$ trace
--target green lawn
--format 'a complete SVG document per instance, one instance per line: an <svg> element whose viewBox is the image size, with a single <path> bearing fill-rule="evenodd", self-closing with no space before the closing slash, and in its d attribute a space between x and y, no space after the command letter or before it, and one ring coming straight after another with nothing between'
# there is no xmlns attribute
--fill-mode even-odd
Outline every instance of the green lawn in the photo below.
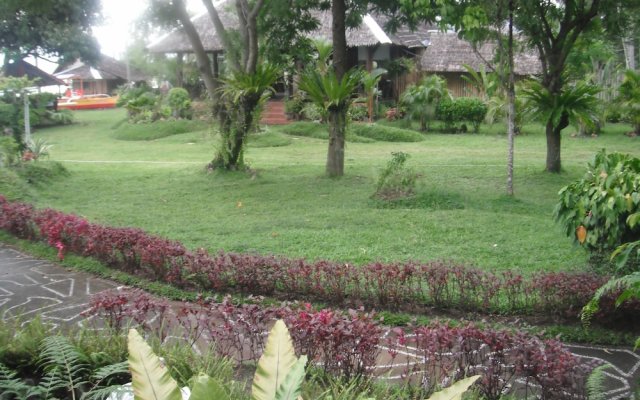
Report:
<svg viewBox="0 0 640 400"><path fill-rule="evenodd" d="M35 134L54 144L50 159L62 161L72 174L38 189L37 205L75 213L108 225L140 227L153 233L181 241L190 248L266 253L313 259L328 259L350 262L450 259L492 269L517 268L523 271L583 268L586 258L582 250L573 246L550 217L560 188L583 174L587 161L601 148L640 155L640 140L622 135L629 127L612 125L599 138L569 138L569 128L563 141L563 175L544 173L545 139L538 126L528 126L516 142L514 200L505 196L506 139L499 126L484 127L480 135L427 134L422 142L404 143L376 142L347 142L345 177L334 181L323 176L326 153L326 140L283 135L275 128L255 139L244 157L258 174L232 173L207 173L204 165L212 159L216 142L207 129L153 140L136 141L115 139L123 135L125 111L111 110L76 112L77 125L40 130ZM409 162L421 175L419 197L410 208L383 209L370 199L378 173L396 150L412 154Z"/></svg>

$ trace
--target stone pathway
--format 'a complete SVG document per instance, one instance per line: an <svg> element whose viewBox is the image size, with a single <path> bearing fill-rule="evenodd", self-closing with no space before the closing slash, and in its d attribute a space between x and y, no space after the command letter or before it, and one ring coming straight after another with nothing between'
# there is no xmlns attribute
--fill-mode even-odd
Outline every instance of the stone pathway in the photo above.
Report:
<svg viewBox="0 0 640 400"><path fill-rule="evenodd" d="M84 318L81 313L88 308L88 303L91 295L106 289L117 287L117 284L85 273L69 270L50 262L36 259L0 243L0 317L4 322L17 317L27 321L38 313L45 322L55 327L64 324L80 324ZM592 346L567 344L569 349L584 360L597 359L610 364L611 368L605 373L607 377L606 383L608 390L605 394L607 399L616 400L632 398L634 390L640 377L640 354L629 348ZM410 362L421 363L421 357L413 347L407 345L401 352ZM379 365L380 370L392 372L385 374L387 379L397 378L393 372L393 365ZM403 361L402 368L407 365Z"/></svg>

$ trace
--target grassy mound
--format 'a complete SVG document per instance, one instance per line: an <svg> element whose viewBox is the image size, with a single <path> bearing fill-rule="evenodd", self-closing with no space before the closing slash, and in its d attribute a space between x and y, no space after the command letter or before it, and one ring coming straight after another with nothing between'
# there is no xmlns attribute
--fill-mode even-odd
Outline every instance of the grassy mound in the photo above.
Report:
<svg viewBox="0 0 640 400"><path fill-rule="evenodd" d="M207 125L204 122L195 120L165 120L163 121L158 121L148 124L135 124L125 123L117 126L114 130L112 137L118 140L133 141L147 141L162 138L169 136L207 129Z"/></svg>
<svg viewBox="0 0 640 400"><path fill-rule="evenodd" d="M27 200L33 198L32 190L29 186L15 171L5 168L0 168L0 193L8 199L11 200Z"/></svg>
<svg viewBox="0 0 640 400"><path fill-rule="evenodd" d="M302 121L303 122L297 122L281 127L280 131L285 134L293 136L306 137L318 139L327 140L329 135L328 130L328 125L319 123ZM374 139L360 136L348 129L346 135L346 140L350 142L359 143L367 143L374 142Z"/></svg>
<svg viewBox="0 0 640 400"><path fill-rule="evenodd" d="M253 134L249 137L248 144L249 147L261 148L268 147L281 147L290 145L292 141L291 138L279 132L271 131L268 132Z"/></svg>
<svg viewBox="0 0 640 400"><path fill-rule="evenodd" d="M394 142L419 142L424 140L426 138L421 134L411 130L398 128L376 124L368 124L354 123L348 127L350 132L358 136L372 139L377 141Z"/></svg>

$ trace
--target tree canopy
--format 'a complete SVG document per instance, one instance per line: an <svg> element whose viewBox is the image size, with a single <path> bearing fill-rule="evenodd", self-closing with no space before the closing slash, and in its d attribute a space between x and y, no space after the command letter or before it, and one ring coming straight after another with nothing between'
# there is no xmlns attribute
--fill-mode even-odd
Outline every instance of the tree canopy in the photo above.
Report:
<svg viewBox="0 0 640 400"><path fill-rule="evenodd" d="M97 41L91 34L91 26L99 20L101 11L100 0L3 0L0 4L0 51L13 58L21 58L27 55L45 55L57 57L61 62L65 62L80 58L89 61L97 58L99 54L99 47Z"/></svg>

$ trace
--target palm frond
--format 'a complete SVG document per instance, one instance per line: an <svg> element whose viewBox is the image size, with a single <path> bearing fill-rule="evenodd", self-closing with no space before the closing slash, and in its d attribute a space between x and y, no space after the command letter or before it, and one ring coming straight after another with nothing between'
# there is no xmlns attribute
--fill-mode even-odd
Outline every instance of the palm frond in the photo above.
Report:
<svg viewBox="0 0 640 400"><path fill-rule="evenodd" d="M353 101L354 97L354 93L361 81L363 75L361 70L357 69L353 69L344 74L343 79L338 79L334 71L331 70L324 74L312 68L303 74L299 83L299 88L305 92L312 101L326 111L334 109L338 110L342 109L346 110Z"/></svg>
<svg viewBox="0 0 640 400"><path fill-rule="evenodd" d="M259 100L267 92L273 92L273 86L279 74L279 70L276 66L269 64L259 64L256 68L256 73L248 73L240 71L234 71L231 76L223 80L224 84L221 90L222 97L231 100L234 104L242 99L251 97Z"/></svg>

